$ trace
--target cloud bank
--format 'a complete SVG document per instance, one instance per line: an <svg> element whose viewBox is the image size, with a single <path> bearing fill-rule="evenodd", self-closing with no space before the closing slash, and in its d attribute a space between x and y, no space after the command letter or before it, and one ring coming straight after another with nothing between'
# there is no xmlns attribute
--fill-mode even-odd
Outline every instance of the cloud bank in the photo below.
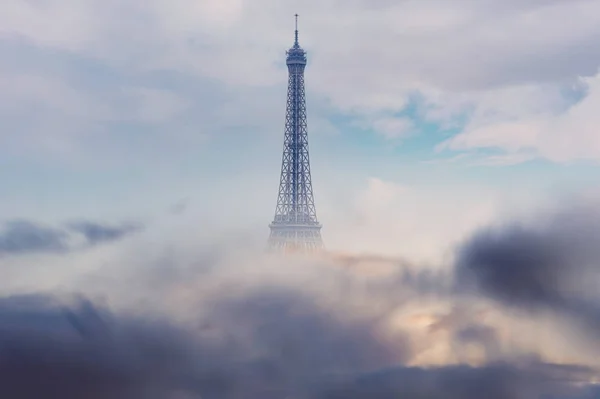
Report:
<svg viewBox="0 0 600 399"><path fill-rule="evenodd" d="M578 388L572 384L591 373L586 368L562 366L532 362L524 364L492 364L480 367L461 365L427 368L398 366L407 355L401 341L382 342L370 321L349 323L340 321L338 314L323 311L310 300L286 293L264 293L218 304L200 324L183 330L163 321L141 319L132 315L114 314L85 301L69 306L60 305L51 297L11 297L0 300L0 382L0 393L6 397L27 399L42 396L61 398L213 398L260 397L277 398L289 396L304 398L388 398L406 395L434 399L441 398L474 399L485 395L494 399L531 398L562 391L569 399L591 387Z"/></svg>
<svg viewBox="0 0 600 399"><path fill-rule="evenodd" d="M347 255L314 259L261 257L225 246L213 252L190 252L148 262L134 262L121 254L120 263L85 270L80 279L71 279L66 290L28 295L5 295L0 301L0 395L26 399L47 395L64 398L282 398L378 398L407 397L467 399L484 396L496 399L588 399L599 393L593 382L598 375L596 361L585 361L585 352L597 355L597 310L600 305L592 282L600 257L594 243L600 219L593 205L563 209L513 224L493 226L475 233L459 247L453 267L429 270L399 259ZM579 320L565 337L554 337L551 346L567 346L572 359L562 359L551 351L539 352L521 336L521 328L531 328L526 319L544 317L548 310L555 316L549 321L559 328L566 318ZM584 350L571 340L579 333L590 337ZM64 293L85 291L90 299L80 299Z"/></svg>

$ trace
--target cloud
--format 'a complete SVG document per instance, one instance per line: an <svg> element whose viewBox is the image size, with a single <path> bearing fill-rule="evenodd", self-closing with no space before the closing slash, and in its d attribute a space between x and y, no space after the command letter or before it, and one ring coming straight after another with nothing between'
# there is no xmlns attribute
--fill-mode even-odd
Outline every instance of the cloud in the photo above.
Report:
<svg viewBox="0 0 600 399"><path fill-rule="evenodd" d="M69 228L73 231L83 234L89 245L93 245L106 242L115 241L120 239L139 230L140 226L133 224L126 224L118 226L111 226L99 224L87 221L80 221L78 222L73 222L69 224Z"/></svg>
<svg viewBox="0 0 600 399"><path fill-rule="evenodd" d="M58 285L48 285L46 274L37 282L23 261L8 281L0 281L0 370L0 396L29 399L38 395L37 388L66 397L81 397L81 392L96 392L97 398L114 397L171 399L181 397L283 397L316 398L417 396L427 398L478 398L483 389L501 399L525 399L545 396L555 399L580 399L594 393L595 362L578 356L584 352L596 356L596 347L575 348L570 334L547 341L503 306L491 306L486 299L489 295L520 307L531 301L530 310L535 317L542 313L548 297L563 297L585 283L575 279L566 293L552 294L553 285L535 300L528 289L513 290L507 278L494 278L478 296L465 296L468 280L454 290L452 269L429 269L396 257L342 255L312 259L263 257L230 238L218 246L197 234L174 236L161 228L155 235L129 243L124 240L122 251L73 252L51 264L51 257L38 259ZM596 230L580 227L593 216L582 207L542 224L560 226L578 239L558 239L552 242L569 253L585 249L594 236L585 243L578 237ZM466 259L483 259L473 248L470 240L462 248L459 275L472 278L476 271ZM514 241L523 245L505 253L530 255L540 248L537 241L519 236ZM33 296L5 295L19 279L18 292L34 292ZM82 292L94 300L73 300L70 294ZM541 350L526 340L529 335L545 347ZM540 237L555 237L537 224ZM567 357L553 349L566 346ZM40 384L22 384L35 378ZM531 274L524 273L519 278L527 280ZM500 285L494 292L489 284ZM27 282L18 276L29 275ZM594 326L582 324L591 331Z"/></svg>
<svg viewBox="0 0 600 399"><path fill-rule="evenodd" d="M567 61L560 52L569 46L580 48L593 44L592 37L597 31L594 2L582 0L573 2L507 1L500 5L490 2L457 1L447 2L439 0L422 3L405 3L355 1L341 8L337 0L300 6L302 38L322 57L340 60L336 64L344 72L353 70L346 62L350 57L360 62L359 67L379 65L377 69L389 73L397 69L402 80L414 79L416 74L421 78L465 86L550 77L578 76L598 59L589 54L578 54ZM156 1L149 7L146 2L136 1L125 7L113 2L99 6L93 2L79 2L70 6L54 1L44 7L12 1L6 6L4 30L7 34L19 34L36 42L59 48L65 48L114 60L123 55L119 50L143 47L149 52L133 51L128 57L138 63L159 60L179 68L192 61L201 71L218 70L222 79L237 79L233 70L224 66L235 55L255 54L249 61L265 67L281 52L269 50L270 46L288 44L291 38L293 4L282 5L270 0L262 0L257 8L247 9L248 2L241 0L222 2L208 1L200 5L188 0L173 6L164 1ZM61 28L47 29L40 23L53 17L69 19ZM554 26L549 30L540 20L560 20L566 13L570 18L568 24ZM115 21L107 23L113 10L130 17L130 22L126 24ZM337 10L337 19L326 26L327 14ZM481 57L468 59L475 49L482 51ZM368 84L376 81L378 76L366 75ZM439 61L445 59L456 68L449 68ZM249 73L249 79L260 79L260 74ZM147 32L145 36L132 36L143 29ZM159 39L174 46L164 46L155 41ZM107 44L119 44L109 53ZM375 36L379 46L369 46ZM196 62L206 54L206 64ZM316 37L323 39L317 48ZM392 47L403 51L388 51ZM548 64L549 58L558 62ZM209 54L199 53L200 48ZM249 31L255 35L244 36ZM229 46L222 45L229 39Z"/></svg>
<svg viewBox="0 0 600 399"><path fill-rule="evenodd" d="M186 390L191 379L186 374L194 365L187 352L190 348L181 344L185 338L165 325L142 322L113 315L86 301L81 302L72 308L60 306L55 299L41 296L27 297L10 297L0 299L0 395L17 399L26 399L44 396L70 398L169 398L177 389Z"/></svg>
<svg viewBox="0 0 600 399"><path fill-rule="evenodd" d="M525 161L535 156L563 163L577 159L596 160L600 159L600 145L593 127L599 123L595 111L600 103L600 73L593 77L584 79L580 82L586 89L581 98L569 104L542 107L517 114L498 115L494 118L485 119L479 116L500 107L486 108L482 105L475 113L463 132L449 139L440 145L440 149L446 148L456 150L498 149L506 152L510 158ZM550 98L560 102L560 92L550 93ZM534 101L538 108L545 100Z"/></svg>
<svg viewBox="0 0 600 399"><path fill-rule="evenodd" d="M312 298L298 291L275 288L235 295L220 295L207 302L195 302L198 312L191 323L174 327L167 321L156 321L157 312L148 321L131 314L114 314L87 301L80 301L73 305L53 297L33 296L0 298L0 394L17 399L38 397L42 392L54 392L58 397L73 398L89 395L99 398L174 398L177 392L195 397L236 397L242 393L248 397L277 397L281 394L301 394L332 374L373 369L394 363L406 356L401 341L378 340L377 325L368 319L350 318L341 308L328 310ZM39 383L29 384L33 377Z"/></svg>
<svg viewBox="0 0 600 399"><path fill-rule="evenodd" d="M130 224L115 226L105 225L87 221L79 221L70 223L63 227L49 227L26 220L13 220L5 223L0 235L0 255L19 255L48 252L53 253L62 253L79 248L83 248L118 240L139 230L141 226Z"/></svg>
<svg viewBox="0 0 600 399"><path fill-rule="evenodd" d="M288 290L270 289L252 294L215 298L209 302L199 302L199 312L192 323L176 325L155 315L150 319L129 313L113 313L88 301L42 296L0 297L0 395L17 399L31 399L50 392L60 398L152 398L163 399L208 397L233 398L242 394L250 398L276 398L288 395L301 398L376 397L386 398L407 395L428 398L479 398L484 391L498 399L528 398L562 391L561 399L580 398L574 394L592 388L584 383L581 389L572 383L585 381L592 372L588 368L535 362L500 363L477 367L458 365L425 368L401 365L410 349L404 341L380 339L372 319L348 319L342 307L328 310L312 298Z"/></svg>
<svg viewBox="0 0 600 399"><path fill-rule="evenodd" d="M43 251L60 251L64 250L64 240L66 236L65 232L61 230L40 226L27 221L15 221L5 224L3 233L0 237L0 253L18 254Z"/></svg>
<svg viewBox="0 0 600 399"><path fill-rule="evenodd" d="M334 199L347 206L332 206L321 201L319 209L325 210L327 230L323 231L328 247L343 251L350 250L354 252L393 256L401 256L417 262L427 262L438 264L445 258L457 242L474 228L492 220L497 211L500 196L493 192L480 189L475 193L468 188L454 189L452 193L419 183L403 184L388 180L371 177L355 192ZM445 201L437 200L443 196ZM348 198L354 198L349 203Z"/></svg>
<svg viewBox="0 0 600 399"><path fill-rule="evenodd" d="M535 312L549 310L576 321L590 333L594 332L600 320L600 299L595 288L600 281L600 251L596 239L600 231L600 216L596 203L580 202L565 208L552 210L533 218L479 231L466 241L460 249L457 261L457 283L462 287L476 290L506 305Z"/></svg>
<svg viewBox="0 0 600 399"><path fill-rule="evenodd" d="M413 134L415 129L414 123L408 118L404 117L398 117L386 115L375 115L363 120L362 119L356 124L361 128L369 130L369 129L385 138L385 139L392 140L403 139Z"/></svg>
<svg viewBox="0 0 600 399"><path fill-rule="evenodd" d="M407 132L418 131L422 121L444 121L465 131L447 146L458 151L494 146L508 151L529 146L540 156L559 161L580 158L598 159L594 136L585 126L592 116L572 117L560 112L574 102L571 88L581 78L596 76L600 62L597 39L600 14L596 2L589 0L476 2L470 0L413 2L375 2L355 1L342 5L336 0L298 5L262 0L257 3L246 0L196 2L185 0L175 5L165 0L151 2L131 1L126 7L118 2L48 2L43 5L12 0L3 5L1 47L12 55L2 61L1 80L9 89L3 102L23 115L12 120L5 149L29 153L32 148L74 156L80 152L93 154L115 142L131 136L118 133L136 128L152 134L145 135L149 160L177 138L179 152L202 136L218 137L224 132L245 132L250 124L259 132L276 131L271 122L281 119L286 76L282 51L292 43L292 14L301 13L301 41L309 51L311 63L306 85L316 105L355 120L359 125L388 137L406 136ZM419 118L409 123L396 115L410 108L420 109ZM564 147L564 137L576 130L579 139ZM556 128L564 133L547 133L557 118L566 121ZM61 140L47 141L49 128ZM492 124L480 123L491 114L497 117ZM244 73L240 73L238 63L244 59ZM35 131L35 140L23 140ZM121 14L126 24L113 18Z"/></svg>
<svg viewBox="0 0 600 399"><path fill-rule="evenodd" d="M343 384L318 397L327 398L368 398L417 397L431 399L474 399L484 396L495 399L515 399L544 397L557 391L579 391L563 383L560 379L568 379L573 372L567 367L558 367L559 373L549 373L552 365L538 364L517 365L513 364L492 364L485 367L451 366L429 369L406 367L381 371L370 375L363 375L351 383ZM562 398L573 398L567 392Z"/></svg>
<svg viewBox="0 0 600 399"><path fill-rule="evenodd" d="M377 320L367 316L347 313L351 309L341 304L332 307L306 291L275 286L234 292L221 289L219 295L199 296L199 301L187 304L195 310L187 322L174 322L156 312L114 313L87 300L42 296L5 297L0 299L0 394L17 399L36 398L43 392L51 392L62 398L92 397L97 398L155 398L160 399L208 397L232 398L242 394L249 398L292 396L304 398L371 397L392 397L400 395L414 395L432 399L446 397L466 399L480 397L482 390L487 389L499 399L526 398L557 391L577 392L574 382L585 381L592 372L585 367L556 366L537 362L492 364L479 367L452 365L441 367L411 367L403 364L411 357L411 345L399 334L386 338ZM575 397L565 394L561 399ZM35 377L36 384L29 383Z"/></svg>

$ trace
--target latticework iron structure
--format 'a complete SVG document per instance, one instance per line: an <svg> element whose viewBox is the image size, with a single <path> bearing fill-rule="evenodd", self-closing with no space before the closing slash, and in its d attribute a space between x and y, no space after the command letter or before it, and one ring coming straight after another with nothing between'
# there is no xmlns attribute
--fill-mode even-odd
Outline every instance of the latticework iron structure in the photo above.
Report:
<svg viewBox="0 0 600 399"><path fill-rule="evenodd" d="M305 51L299 46L297 19L296 15L295 41L292 47L286 52L287 56L286 62L289 74L284 144L278 198L274 220L270 225L269 249L273 251L290 252L314 252L322 249L321 226L317 219L312 186L309 157L305 95L304 72L307 61Z"/></svg>

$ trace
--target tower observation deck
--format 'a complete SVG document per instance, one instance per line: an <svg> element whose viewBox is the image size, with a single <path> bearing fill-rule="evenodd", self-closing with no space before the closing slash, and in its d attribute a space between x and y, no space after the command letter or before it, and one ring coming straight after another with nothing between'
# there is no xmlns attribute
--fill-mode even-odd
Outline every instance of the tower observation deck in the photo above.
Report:
<svg viewBox="0 0 600 399"><path fill-rule="evenodd" d="M322 249L321 226L317 219L312 186L308 144L304 73L307 61L305 52L300 46L298 40L298 15L296 14L295 40L293 46L287 51L288 83L284 141L281 171L277 203L274 220L270 225L270 234L268 246L271 251L292 252L314 252Z"/></svg>

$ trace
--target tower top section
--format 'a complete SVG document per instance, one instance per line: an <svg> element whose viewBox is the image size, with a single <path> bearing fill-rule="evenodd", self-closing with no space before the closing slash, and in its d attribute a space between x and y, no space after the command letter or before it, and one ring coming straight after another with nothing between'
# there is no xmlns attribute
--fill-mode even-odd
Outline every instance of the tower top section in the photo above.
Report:
<svg viewBox="0 0 600 399"><path fill-rule="evenodd" d="M293 46L286 52L287 56L287 65L294 64L306 64L306 52L300 47L298 39L298 14L295 14L295 38Z"/></svg>

